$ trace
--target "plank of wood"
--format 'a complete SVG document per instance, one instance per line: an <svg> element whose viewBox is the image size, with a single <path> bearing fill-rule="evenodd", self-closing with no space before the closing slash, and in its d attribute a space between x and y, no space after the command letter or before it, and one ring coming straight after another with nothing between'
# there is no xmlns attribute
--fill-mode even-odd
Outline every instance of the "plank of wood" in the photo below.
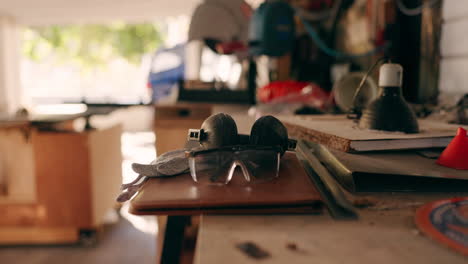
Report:
<svg viewBox="0 0 468 264"><path fill-rule="evenodd" d="M25 227L30 226L28 227L34 226L37 222L37 220L44 216L43 209L36 204L19 203L15 203L10 201L9 203L0 203L0 215L2 216L0 219L0 226L4 227L7 226Z"/></svg>
<svg viewBox="0 0 468 264"><path fill-rule="evenodd" d="M36 199L36 190L35 186L36 182L33 150L33 146L31 140L31 134L34 131L30 128L21 126L20 127L0 128L0 185L2 185L4 189L4 194L0 194L0 204L5 203L9 203L13 201L17 203L21 202L28 203L34 202Z"/></svg>
<svg viewBox="0 0 468 264"><path fill-rule="evenodd" d="M343 115L332 116L327 115L325 116L281 116L277 117L286 125L290 137L312 141L340 151L351 152L386 150L418 149L422 148L443 147L447 146L455 134L457 129L461 125L456 125L426 120L419 120L420 133L408 134L397 132L393 132L379 131L359 128L353 121L348 119ZM467 126L461 126L467 129Z"/></svg>
<svg viewBox="0 0 468 264"><path fill-rule="evenodd" d="M320 263L346 263L350 264L367 263L380 263L384 264L405 263L422 264L451 263L466 263L465 257L452 251L420 234L413 223L414 211L417 207L429 201L436 200L442 197L452 197L456 194L427 195L401 194L383 194L386 198L375 197L377 204L365 209L360 209L360 219L356 221L335 221L327 215L303 216L292 215L244 216L240 215L234 216L202 216L195 255L195 264L213 264L217 263L230 264L239 263L252 264L257 263L274 264L293 263L297 264ZM270 257L259 259L252 258L238 249L237 244L251 242L269 253Z"/></svg>
<svg viewBox="0 0 468 264"><path fill-rule="evenodd" d="M92 227L92 200L90 168L90 162L88 138L86 133L66 133L44 132L37 132L32 135L34 150L36 172L37 188L37 201L43 208L44 217L38 220L37 225L46 227L59 226L72 226L76 228L88 228Z"/></svg>
<svg viewBox="0 0 468 264"><path fill-rule="evenodd" d="M378 192L401 191L437 192L456 191L463 191L468 189L468 172L446 167L436 164L435 159L430 159L415 151L403 151L379 152L352 154L339 151L331 151L320 145L311 143L312 149L318 159L327 167L338 182L344 187L353 192Z"/></svg>
<svg viewBox="0 0 468 264"><path fill-rule="evenodd" d="M187 211L186 215L193 214L200 214L208 212L216 212L219 208L221 213L229 212L231 208L236 213L242 212L251 213L256 210L269 209L269 213L274 212L290 212L289 208L307 207L308 211L317 213L321 211L322 200L314 185L310 180L294 153L286 153L282 158L278 177L273 180L257 184L253 187L246 185L241 172L237 169L232 180L227 186L196 184L188 173L168 178L151 178L144 184L136 196L130 202L130 212L137 214L178 214L182 211Z"/></svg>
<svg viewBox="0 0 468 264"><path fill-rule="evenodd" d="M105 129L95 130L88 133L89 154L91 186L88 187L91 189L92 205L92 225L95 226L102 224L104 217L109 210L114 208L116 204L115 199L118 195L122 181L122 170L121 166L122 162L121 143L122 126L118 125Z"/></svg>
<svg viewBox="0 0 468 264"><path fill-rule="evenodd" d="M68 243L73 243L77 242L79 238L79 234L78 229L71 227L0 227L0 244L9 245L36 244L45 244Z"/></svg>
<svg viewBox="0 0 468 264"><path fill-rule="evenodd" d="M441 46L442 43L441 38L447 34L445 27L442 35L442 27L445 23L442 20L442 9L443 4L442 2L438 2L429 9L424 9L421 18L421 33L419 71L418 102L437 103L437 99L439 94L439 81L441 61L442 56L438 55L446 51Z"/></svg>

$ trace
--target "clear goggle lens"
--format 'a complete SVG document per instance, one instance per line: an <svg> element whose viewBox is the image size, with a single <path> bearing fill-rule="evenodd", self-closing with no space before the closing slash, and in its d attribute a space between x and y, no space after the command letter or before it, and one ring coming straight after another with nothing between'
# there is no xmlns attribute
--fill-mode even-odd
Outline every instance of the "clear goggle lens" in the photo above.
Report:
<svg viewBox="0 0 468 264"><path fill-rule="evenodd" d="M278 176L280 161L280 152L273 150L251 150L229 151L216 151L199 154L189 158L190 173L194 181L201 184L227 184L231 182L235 184L248 184L259 183L271 180Z"/></svg>

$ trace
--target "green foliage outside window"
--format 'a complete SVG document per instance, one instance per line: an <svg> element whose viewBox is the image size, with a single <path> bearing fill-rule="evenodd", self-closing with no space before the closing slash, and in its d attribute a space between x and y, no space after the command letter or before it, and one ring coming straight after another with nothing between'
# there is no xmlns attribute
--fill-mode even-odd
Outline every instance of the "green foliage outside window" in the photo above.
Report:
<svg viewBox="0 0 468 264"><path fill-rule="evenodd" d="M25 29L23 45L23 53L29 58L35 61L39 61L44 60L52 56L60 62L71 62L76 64L81 67L88 68L99 67L104 65L111 59L119 57L123 58L134 64L139 64L142 56L146 53L152 52L158 47L162 40L162 36L155 25L149 23L137 24L114 23L107 25L74 25L39 27L30 27Z"/></svg>

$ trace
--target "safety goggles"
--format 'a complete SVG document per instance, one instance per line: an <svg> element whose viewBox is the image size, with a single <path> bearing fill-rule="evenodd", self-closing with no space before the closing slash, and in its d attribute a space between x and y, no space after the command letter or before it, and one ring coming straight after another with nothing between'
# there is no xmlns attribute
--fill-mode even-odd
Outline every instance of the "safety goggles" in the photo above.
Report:
<svg viewBox="0 0 468 264"><path fill-rule="evenodd" d="M277 178L280 166L281 148L274 146L239 145L210 149L185 151L189 161L190 173L194 181L201 184L228 184L237 175L236 168L239 167L243 177L233 180L237 183L244 184L251 184L264 182Z"/></svg>

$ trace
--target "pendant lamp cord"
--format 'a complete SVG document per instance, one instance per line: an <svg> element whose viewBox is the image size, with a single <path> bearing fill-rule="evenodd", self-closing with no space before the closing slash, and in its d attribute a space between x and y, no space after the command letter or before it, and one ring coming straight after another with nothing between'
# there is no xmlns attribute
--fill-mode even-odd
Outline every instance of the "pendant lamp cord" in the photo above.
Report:
<svg viewBox="0 0 468 264"><path fill-rule="evenodd" d="M378 59L367 71L361 80L357 88L354 93L352 101L353 106L348 113L347 116L348 119L351 119L356 121L359 120L362 114L362 109L356 104L356 100L368 78L371 73L373 73L374 69L379 65L386 61L390 61L385 57L381 57L383 58Z"/></svg>

